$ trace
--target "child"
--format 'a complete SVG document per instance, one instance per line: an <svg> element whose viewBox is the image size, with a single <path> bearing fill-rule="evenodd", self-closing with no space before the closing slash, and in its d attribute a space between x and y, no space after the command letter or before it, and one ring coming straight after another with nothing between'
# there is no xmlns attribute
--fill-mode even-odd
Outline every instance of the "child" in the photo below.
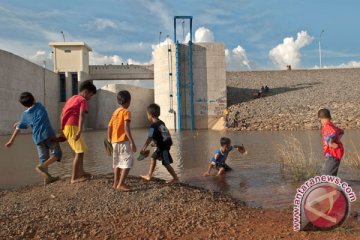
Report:
<svg viewBox="0 0 360 240"><path fill-rule="evenodd" d="M85 119L85 115L88 111L88 105L87 103L96 92L96 88L90 80L88 80L83 82L80 86L80 91L78 95L75 95L68 99L62 111L61 118L61 128L70 146L75 153L75 157L73 163L72 171L72 175L70 183L75 183L84 181L92 177L89 173L85 172L83 166L83 162L84 152L88 150L84 140L82 136L82 131Z"/></svg>
<svg viewBox="0 0 360 240"><path fill-rule="evenodd" d="M156 160L161 160L163 165L171 175L173 179L166 182L170 184L180 182L174 170L170 165L173 161L170 153L170 149L172 144L172 140L168 129L166 128L165 123L158 118L160 115L160 106L154 103L147 106L147 116L148 120L152 123L150 127L149 132L148 138L145 143L140 153L140 154L144 154L149 144L153 141L156 145L157 148L151 157L151 161L148 173L147 175L141 175L142 178L148 181L151 180L154 170L156 166Z"/></svg>
<svg viewBox="0 0 360 240"><path fill-rule="evenodd" d="M56 161L60 161L62 156L62 152L59 143L51 140L55 137L55 133L52 127L46 110L44 106L40 103L35 101L33 95L29 92L22 92L19 98L19 102L24 106L28 108L22 114L19 122L14 125L15 129L9 141L4 145L9 148L10 148L21 129L26 129L31 126L32 130L32 137L34 142L36 146L39 157L39 165L35 168L44 178L44 184L48 184L53 182L59 179L59 177L52 177L48 172L48 166Z"/></svg>
<svg viewBox="0 0 360 240"><path fill-rule="evenodd" d="M125 91L119 91L117 95L117 100L120 107L116 109L113 113L110 121L108 125L108 131L107 135L108 141L112 143L113 149L113 158L114 180L113 187L120 191L129 191L130 189L126 186L125 181L130 169L133 165L133 152L136 152L136 146L132 137L131 131L130 129L131 115L130 111L127 110L130 105L131 100L131 96L128 91L124 90ZM120 168L121 170L121 177L120 174Z"/></svg>
<svg viewBox="0 0 360 240"><path fill-rule="evenodd" d="M340 164L340 161L344 153L344 149L343 145L340 140L344 133L342 129L335 127L331 121L331 115L329 110L324 108L318 111L318 117L320 121L322 126L321 128L323 144L324 155L326 159L323 168L323 175L328 175L337 176L338 169Z"/></svg>
<svg viewBox="0 0 360 240"><path fill-rule="evenodd" d="M221 145L220 149L217 150L212 158L207 171L202 175L206 176L210 176L211 170L215 167L218 171L217 176L224 174L226 170L232 169L225 163L230 150L231 151L235 148L237 148L239 152L240 151L244 151L244 147L243 146L239 146L237 145L231 146L231 141L229 138L223 137L220 140L220 145Z"/></svg>
<svg viewBox="0 0 360 240"><path fill-rule="evenodd" d="M240 112L238 111L236 111L234 115L233 124L234 128L237 128L239 124L240 118Z"/></svg>

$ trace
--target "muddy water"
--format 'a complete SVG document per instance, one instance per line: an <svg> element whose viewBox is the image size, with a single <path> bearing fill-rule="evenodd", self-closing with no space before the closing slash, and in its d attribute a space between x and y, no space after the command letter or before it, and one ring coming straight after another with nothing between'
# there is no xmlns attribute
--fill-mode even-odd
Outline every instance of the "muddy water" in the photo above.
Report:
<svg viewBox="0 0 360 240"><path fill-rule="evenodd" d="M244 201L250 206L260 206L269 208L290 207L296 190L302 183L294 183L288 180L282 174L279 162L279 157L276 146L283 141L285 137L291 134L298 138L304 145L306 151L313 151L322 163L321 144L319 131L277 132L243 132L239 133L229 132L201 131L185 131L180 133L172 133L174 144L171 151L174 161L173 167L178 174L182 182L216 191L224 192ZM3 147L10 136L0 136L0 188L5 189L14 188L37 183L41 183L41 179L34 169L37 163L37 153L30 135L20 135L10 150ZM210 158L219 145L220 136L226 136L232 139L233 144L244 143L249 153L243 156L235 151L231 152L226 162L234 169L222 177L211 176L207 177L202 176L207 167ZM89 152L85 154L85 169L94 174L104 174L112 172L112 159L104 154L103 141L105 131L85 132L86 141L89 147ZM50 171L52 175L58 175L63 178L70 177L72 160L73 156L67 143L61 143L64 154L62 161L51 166ZM344 181L350 183L356 194L359 195L360 189L360 172L350 168L343 161L338 175ZM360 148L360 131L347 131L343 139L345 146L350 151L354 151L354 146ZM146 174L149 161L135 161L134 167L131 171L130 175ZM142 146L146 138L146 130L142 129L132 130L138 149ZM169 179L169 175L159 162L155 172L155 177Z"/></svg>

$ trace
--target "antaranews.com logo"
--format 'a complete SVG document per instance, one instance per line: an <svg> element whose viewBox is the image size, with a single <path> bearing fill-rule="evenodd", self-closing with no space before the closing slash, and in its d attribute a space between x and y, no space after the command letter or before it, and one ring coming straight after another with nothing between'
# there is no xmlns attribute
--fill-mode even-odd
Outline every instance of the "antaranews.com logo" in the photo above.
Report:
<svg viewBox="0 0 360 240"><path fill-rule="evenodd" d="M294 231L313 229L328 230L333 229L342 225L348 216L350 207L350 203L356 201L356 196L351 187L346 182L342 182L339 177L326 175L314 177L308 180L299 188L297 190L294 201L293 214L293 227Z"/></svg>

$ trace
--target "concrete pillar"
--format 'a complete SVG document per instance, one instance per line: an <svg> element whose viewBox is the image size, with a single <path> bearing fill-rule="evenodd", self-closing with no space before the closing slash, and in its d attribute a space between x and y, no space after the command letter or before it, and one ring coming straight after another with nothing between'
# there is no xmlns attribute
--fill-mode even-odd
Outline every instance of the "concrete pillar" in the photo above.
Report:
<svg viewBox="0 0 360 240"><path fill-rule="evenodd" d="M200 129L206 129L212 127L221 115L223 110L226 106L226 82L224 45L221 43L203 43L201 44L193 44L193 70L194 92L195 122L195 128ZM170 129L174 129L174 115L168 112L171 107L171 99L170 95L172 94L173 108L178 115L178 103L176 93L176 86L177 78L176 71L175 44L168 46L161 46L156 49L154 55L154 70L155 102L161 106L161 118ZM181 107L182 125L183 129L190 129L190 90L188 74L188 46L182 44L179 49L180 53L180 81L182 86L180 90L181 94ZM167 54L169 46L171 50L171 54ZM172 81L168 74L172 72Z"/></svg>

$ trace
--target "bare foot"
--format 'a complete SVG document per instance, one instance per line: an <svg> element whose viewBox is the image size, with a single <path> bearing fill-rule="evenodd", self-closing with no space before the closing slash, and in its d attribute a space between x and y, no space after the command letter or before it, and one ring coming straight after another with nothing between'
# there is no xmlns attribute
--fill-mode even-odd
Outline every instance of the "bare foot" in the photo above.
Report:
<svg viewBox="0 0 360 240"><path fill-rule="evenodd" d="M140 175L141 178L147 181L150 181L152 177L148 175Z"/></svg>
<svg viewBox="0 0 360 240"><path fill-rule="evenodd" d="M210 173L206 172L202 175L204 176L207 177L205 176L210 176Z"/></svg>
<svg viewBox="0 0 360 240"><path fill-rule="evenodd" d="M78 179L73 179L69 182L72 184L82 182L89 180L88 178L83 176L84 177L76 178Z"/></svg>
<svg viewBox="0 0 360 240"><path fill-rule="evenodd" d="M166 181L167 184L172 184L179 183L179 179L174 179Z"/></svg>
<svg viewBox="0 0 360 240"><path fill-rule="evenodd" d="M131 190L125 185L121 186L118 186L116 189L121 192L128 192Z"/></svg>

